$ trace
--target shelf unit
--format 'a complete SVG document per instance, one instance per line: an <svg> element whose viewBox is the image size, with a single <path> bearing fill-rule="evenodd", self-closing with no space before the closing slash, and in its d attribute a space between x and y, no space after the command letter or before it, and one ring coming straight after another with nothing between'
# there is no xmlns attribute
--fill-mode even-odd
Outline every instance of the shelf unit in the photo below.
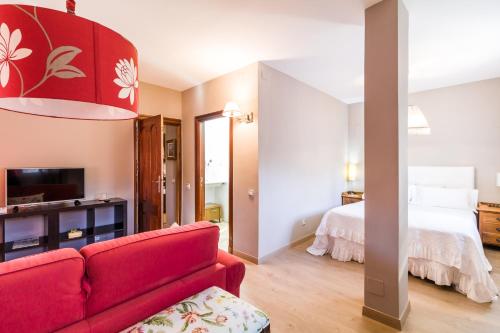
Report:
<svg viewBox="0 0 500 333"><path fill-rule="evenodd" d="M100 240L101 236L113 234L113 239L127 235L127 201L120 198L113 198L107 202L95 200L91 200L81 201L79 206L72 202L67 202L47 204L42 204L34 206L23 207L19 207L19 211L15 213L13 207L8 209L7 213L0 214L0 228L1 232L0 245L0 262L5 261L5 254L36 248L43 248L43 251L58 249L63 243L74 241L81 239L86 239L86 244L90 244ZM39 244L35 246L26 247L18 249L13 249L14 242L5 242L6 236L6 223L17 223L8 219L26 218L34 216L42 216L47 219L48 226L46 235L39 237ZM86 228L82 230L82 236L69 239L67 231L61 233L60 226L60 213L70 211L86 211ZM104 207L114 207L114 218L113 223L105 225L100 225L96 226L96 218L95 209Z"/></svg>

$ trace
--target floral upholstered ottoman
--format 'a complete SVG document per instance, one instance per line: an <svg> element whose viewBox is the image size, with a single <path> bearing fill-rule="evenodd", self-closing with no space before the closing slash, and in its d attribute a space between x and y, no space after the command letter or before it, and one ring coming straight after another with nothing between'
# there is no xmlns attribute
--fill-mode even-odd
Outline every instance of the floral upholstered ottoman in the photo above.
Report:
<svg viewBox="0 0 500 333"><path fill-rule="evenodd" d="M121 332L124 333L176 333L180 332L193 333L237 333L241 332L250 333L270 332L270 323L267 315L253 306L243 301L239 298L217 287L212 287L202 292L180 302L141 322Z"/></svg>

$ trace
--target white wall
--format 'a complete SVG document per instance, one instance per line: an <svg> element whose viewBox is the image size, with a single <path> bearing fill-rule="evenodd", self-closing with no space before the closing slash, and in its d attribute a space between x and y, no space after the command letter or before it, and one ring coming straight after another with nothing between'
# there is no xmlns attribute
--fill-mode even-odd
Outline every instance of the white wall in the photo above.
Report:
<svg viewBox="0 0 500 333"><path fill-rule="evenodd" d="M229 180L229 118L219 118L217 119L209 120L204 123L205 149L205 183L227 183Z"/></svg>
<svg viewBox="0 0 500 333"><path fill-rule="evenodd" d="M351 163L356 164L357 176L355 181L350 181L348 184L348 190L363 191L364 189L364 128L363 103L349 104L348 121L348 162Z"/></svg>
<svg viewBox="0 0 500 333"><path fill-rule="evenodd" d="M500 78L426 91L409 95L409 104L418 105L425 115L431 128L431 136L408 136L408 159L409 165L418 166L474 166L476 170L476 185L479 190L479 200L493 202L500 202L500 188L495 186L496 173L500 171ZM362 158L364 153L363 140L363 103L349 105L349 158L361 157L359 170L364 168ZM363 189L363 179L362 174L356 188Z"/></svg>
<svg viewBox="0 0 500 333"><path fill-rule="evenodd" d="M341 204L341 192L345 186L344 172L347 147L347 105L338 100L265 65L260 63L259 68L259 237L259 259L273 252L313 233L319 224L321 216L330 208ZM306 220L306 225L302 226L302 220Z"/></svg>

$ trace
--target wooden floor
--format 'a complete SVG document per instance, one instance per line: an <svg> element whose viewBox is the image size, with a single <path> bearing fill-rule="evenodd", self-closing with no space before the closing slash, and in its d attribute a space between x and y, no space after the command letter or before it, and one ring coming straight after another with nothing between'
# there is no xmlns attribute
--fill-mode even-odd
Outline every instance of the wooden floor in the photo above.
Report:
<svg viewBox="0 0 500 333"><path fill-rule="evenodd" d="M312 240L276 255L263 265L247 264L247 273L242 286L241 297L270 314L272 333L291 332L307 333L360 332L398 332L361 315L363 300L363 265L352 262L344 263L332 260L330 256L314 257L304 251ZM450 288L439 287L430 282L409 276L409 293L411 310L407 324L403 332L424 333L472 332L482 333L500 333L500 301L486 304L478 304L468 299ZM500 287L500 250L487 249L486 254L494 268L493 278Z"/></svg>

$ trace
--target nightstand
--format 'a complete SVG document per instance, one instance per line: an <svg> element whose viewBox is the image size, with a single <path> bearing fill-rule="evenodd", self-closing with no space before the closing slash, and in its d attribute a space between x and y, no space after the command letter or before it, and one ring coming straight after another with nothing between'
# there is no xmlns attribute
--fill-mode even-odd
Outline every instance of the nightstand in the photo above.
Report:
<svg viewBox="0 0 500 333"><path fill-rule="evenodd" d="M500 246L500 207L491 207L484 203L480 203L478 207L479 217L479 228L480 234L483 244L487 244L491 245Z"/></svg>
<svg viewBox="0 0 500 333"><path fill-rule="evenodd" d="M220 204L214 203L206 203L205 208L205 215L204 219L209 221L213 221L218 220L218 222L221 222L222 214L222 208Z"/></svg>
<svg viewBox="0 0 500 333"><path fill-rule="evenodd" d="M342 195L342 205L345 205L355 203L363 200L363 192L343 192Z"/></svg>

